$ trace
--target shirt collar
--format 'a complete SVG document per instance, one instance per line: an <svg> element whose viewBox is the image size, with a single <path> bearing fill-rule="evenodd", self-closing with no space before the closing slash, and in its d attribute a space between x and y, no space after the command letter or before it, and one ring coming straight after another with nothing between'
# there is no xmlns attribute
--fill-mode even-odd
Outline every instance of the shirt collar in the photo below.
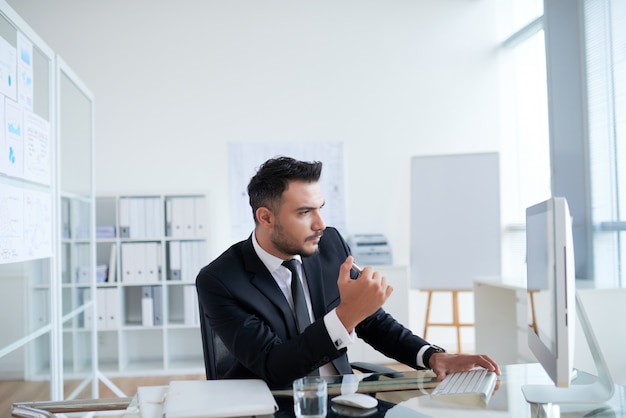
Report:
<svg viewBox="0 0 626 418"><path fill-rule="evenodd" d="M263 249L258 242L256 238L256 234L253 230L252 239L253 246L257 255L270 272L274 272L280 267L281 267L284 260L274 256ZM291 257L297 259L301 264L302 262L301 255L297 254Z"/></svg>

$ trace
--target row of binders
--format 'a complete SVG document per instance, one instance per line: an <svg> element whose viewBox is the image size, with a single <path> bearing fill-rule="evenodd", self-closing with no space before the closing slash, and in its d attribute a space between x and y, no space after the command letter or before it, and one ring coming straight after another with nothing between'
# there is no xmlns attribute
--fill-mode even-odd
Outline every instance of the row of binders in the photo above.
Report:
<svg viewBox="0 0 626 418"><path fill-rule="evenodd" d="M89 284L91 279L91 248L89 244L76 244L73 248L65 244L61 246L62 256L61 268L62 270L62 278L64 282L68 283Z"/></svg>
<svg viewBox="0 0 626 418"><path fill-rule="evenodd" d="M91 206L89 202L75 199L63 198L61 201L61 231L63 239L86 239L90 237L91 214Z"/></svg>
<svg viewBox="0 0 626 418"><path fill-rule="evenodd" d="M163 325L163 307L162 286L143 286L141 290L141 302L142 326L156 326Z"/></svg>
<svg viewBox="0 0 626 418"><path fill-rule="evenodd" d="M119 289L111 287L105 288L96 288L96 295L97 313L96 311L97 326L96 324L98 330L114 330L119 328L121 323L120 319L121 309L121 301ZM89 328L91 324L89 318L85 318L85 327Z"/></svg>
<svg viewBox="0 0 626 418"><path fill-rule="evenodd" d="M141 301L135 298L128 300L127 304L140 304L140 312L136 312L135 315L128 313L133 318L127 318L125 322L129 325L139 325L137 314L141 314L140 325L147 327L164 325L164 305L163 288L160 284L155 286L141 286ZM96 324L98 330L118 330L122 324L121 317L122 313L121 304L120 289L113 287L102 287L96 289L96 301L97 305ZM170 318L170 320L176 322L182 320L183 325L199 325L199 318L197 292L194 285L183 285L182 290L182 317ZM84 317L77 326L88 329L92 326L91 310L87 310ZM83 294L81 298L89 298L88 294ZM89 289L83 289L84 292L89 292ZM126 297L131 296L127 292ZM42 303L42 307L48 306Z"/></svg>
<svg viewBox="0 0 626 418"><path fill-rule="evenodd" d="M207 247L205 241L170 241L168 245L168 280L193 281L202 267L207 264Z"/></svg>
<svg viewBox="0 0 626 418"><path fill-rule="evenodd" d="M165 201L166 231L166 236L174 238L204 238L206 234L206 199L202 196L186 196L184 197L179 196L175 197L166 197Z"/></svg>
<svg viewBox="0 0 626 418"><path fill-rule="evenodd" d="M135 284L156 283L162 280L162 248L160 242L134 242L130 243L121 243L121 282L128 284Z"/></svg>
<svg viewBox="0 0 626 418"><path fill-rule="evenodd" d="M163 288L160 286L141 286L141 324L146 327L163 325L164 318L163 305L164 307L163 294ZM199 314L197 292L194 285L184 285L182 288L182 321L184 325L199 325ZM170 318L170 322L180 320L179 318Z"/></svg>
<svg viewBox="0 0 626 418"><path fill-rule="evenodd" d="M162 202L160 197L120 197L118 204L118 218L120 238L131 238L135 239L159 237L163 235L162 220Z"/></svg>

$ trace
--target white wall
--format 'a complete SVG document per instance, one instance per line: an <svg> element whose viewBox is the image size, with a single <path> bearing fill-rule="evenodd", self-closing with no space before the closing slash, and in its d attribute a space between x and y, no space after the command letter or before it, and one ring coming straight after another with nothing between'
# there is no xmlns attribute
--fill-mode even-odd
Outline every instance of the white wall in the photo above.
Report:
<svg viewBox="0 0 626 418"><path fill-rule="evenodd" d="M350 233L382 232L390 238L396 264L409 265L409 172L411 155L495 151L499 146L495 12L495 0L320 0L314 1L256 0L132 0L11 0L7 1L69 65L94 92L96 104L96 185L98 194L204 192L212 199L211 258L231 244L228 218L227 145L229 141L344 141L347 156L348 222Z"/></svg>

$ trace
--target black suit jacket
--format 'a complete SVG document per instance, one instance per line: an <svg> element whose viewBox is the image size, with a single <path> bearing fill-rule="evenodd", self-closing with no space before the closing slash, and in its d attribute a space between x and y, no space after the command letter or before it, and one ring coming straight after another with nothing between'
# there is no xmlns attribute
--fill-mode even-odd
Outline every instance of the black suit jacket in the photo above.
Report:
<svg viewBox="0 0 626 418"><path fill-rule="evenodd" d="M313 256L302 258L316 321L298 335L296 323L289 305L273 277L254 251L251 237L232 246L216 259L201 270L196 280L198 295L208 322L237 360L226 376L236 378L261 378L274 387L288 385L295 379L308 374L331 360L340 374L352 373L345 349L338 350L328 335L323 319L324 315L340 304L340 297L337 282L340 266L350 253L347 245L336 229L328 227L324 232L319 244L319 252ZM379 310L356 327L357 335L383 354L416 368L416 353L427 342L410 332L383 310Z"/></svg>

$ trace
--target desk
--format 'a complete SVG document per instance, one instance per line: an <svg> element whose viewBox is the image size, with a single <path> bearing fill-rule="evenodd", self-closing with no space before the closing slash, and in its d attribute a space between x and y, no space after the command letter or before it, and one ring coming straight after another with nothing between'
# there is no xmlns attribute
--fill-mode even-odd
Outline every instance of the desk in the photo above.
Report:
<svg viewBox="0 0 626 418"><path fill-rule="evenodd" d="M517 364L503 366L503 374L487 408L468 407L462 404L448 403L432 400L428 395L435 384L429 372L406 372L402 378L394 379L372 375L369 379L359 382L359 392L376 392L379 400L379 412L368 416L371 418L381 417L390 418L435 417L531 417L536 418L561 417L565 418L584 417L626 417L626 387L617 385L613 398L604 404L582 405L545 405L527 404L521 390L521 385L529 383L549 384L550 380L539 364ZM78 411L76 401L21 403L13 405L42 409L54 413L68 412L67 403L71 404L72 411ZM272 391L281 409L275 414L276 418L293 417L291 394L289 389ZM118 409L123 410L134 401L133 397L107 400L84 400L85 409L80 412L99 411L97 402L102 402L109 407L117 403ZM329 394L337 393L340 385L330 382ZM343 417L332 410L330 402L328 417L335 418ZM129 418L139 414L125 414ZM12 414L16 417L25 417L30 416ZM50 415L29 415L31 416L48 416Z"/></svg>

